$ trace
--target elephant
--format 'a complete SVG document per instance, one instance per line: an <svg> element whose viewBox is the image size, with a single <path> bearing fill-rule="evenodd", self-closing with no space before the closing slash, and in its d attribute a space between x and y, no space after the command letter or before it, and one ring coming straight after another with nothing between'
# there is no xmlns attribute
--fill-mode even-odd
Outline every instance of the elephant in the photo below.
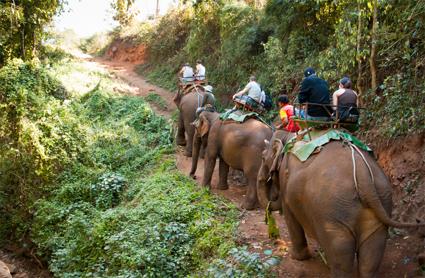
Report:
<svg viewBox="0 0 425 278"><path fill-rule="evenodd" d="M177 137L176 144L183 146L187 146L185 150L184 155L190 157L192 156L192 148L194 131L194 127L192 124L196 117L195 114L197 108L209 104L214 105L215 100L213 95L209 93L205 92L204 88L199 85L194 85L189 88L189 92L183 94L181 93L177 93L174 99L174 101L180 113L179 114Z"/></svg>
<svg viewBox="0 0 425 278"><path fill-rule="evenodd" d="M204 186L211 187L211 180L217 157L219 157L219 181L218 188L222 190L228 189L227 176L228 176L229 166L234 169L243 171L248 183L246 196L242 206L246 209L250 210L256 208L258 204L256 189L257 176L261 163L261 153L264 147L264 140L270 139L272 135L272 129L264 123L256 119L251 118L242 123L230 121L223 121L215 117L217 116L214 112L202 111L199 116L199 121L197 125L197 132L201 137L203 141L207 140L207 144L204 163L204 174L202 184ZM197 158L193 160L191 175L195 174ZM199 147L199 139L195 145ZM199 153L195 150L195 154Z"/></svg>
<svg viewBox="0 0 425 278"><path fill-rule="evenodd" d="M202 149L206 150L208 141L209 127L219 118L219 114L213 109L206 107L202 107L197 109L196 114L197 112L197 120L193 123L195 130L193 139L192 156L192 161L190 173L190 177L196 179L195 173L196 173L198 161L200 154L200 150Z"/></svg>
<svg viewBox="0 0 425 278"><path fill-rule="evenodd" d="M331 141L322 147L319 153L314 154L303 163L292 153L282 153L285 143L295 135L284 131L278 131L273 134L271 142L265 141L266 147L262 154L262 164L258 173L257 188L258 198L262 207L268 206L275 210L280 209L284 216L292 243L291 255L294 259L303 260L310 258L306 235L316 240L324 250L330 269L332 277L353 277L355 256L357 256L357 272L360 277L375 277L382 259L388 234L388 226L401 227L424 226L423 222L419 223L401 223L394 221L390 218L392 207L392 189L389 180L372 155L365 151L353 148L341 141ZM278 196L270 196L274 192L273 188L278 188ZM356 166L355 173L353 166L353 159Z"/></svg>

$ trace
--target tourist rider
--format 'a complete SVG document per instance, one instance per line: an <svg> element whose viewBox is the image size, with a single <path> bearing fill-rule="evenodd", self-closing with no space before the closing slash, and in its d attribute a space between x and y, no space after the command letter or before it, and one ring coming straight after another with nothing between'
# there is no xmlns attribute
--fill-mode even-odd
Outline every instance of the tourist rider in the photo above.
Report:
<svg viewBox="0 0 425 278"><path fill-rule="evenodd" d="M356 92L352 88L352 84L351 80L347 77L343 77L339 83L339 89L333 93L333 109L337 112L338 120L341 122L357 123L359 117L358 104L358 96Z"/></svg>
<svg viewBox="0 0 425 278"><path fill-rule="evenodd" d="M201 60L197 60L196 67L195 75L195 79L198 80L202 81L205 80L206 76L206 71L205 66L202 65Z"/></svg>
<svg viewBox="0 0 425 278"><path fill-rule="evenodd" d="M255 76L251 76L248 83L243 90L240 91L233 95L233 99L240 98L246 102L248 104L254 108L258 107L260 104L261 93L261 89L260 85L256 82L256 78Z"/></svg>
<svg viewBox="0 0 425 278"><path fill-rule="evenodd" d="M180 79L183 84L194 81L194 75L193 68L188 64L190 63L185 63L183 67L181 69L179 73L179 74L181 77Z"/></svg>
<svg viewBox="0 0 425 278"><path fill-rule="evenodd" d="M293 121L294 112L294 108L293 106L289 104L289 99L287 95L280 95L277 101L280 108L279 112L280 118L282 122L281 124L277 126L277 129L284 129L290 132L296 132L300 129L297 123Z"/></svg>
<svg viewBox="0 0 425 278"><path fill-rule="evenodd" d="M312 67L305 68L304 74L305 78L303 79L298 97L299 104L304 104L308 103L307 113L306 118L307 120L324 121L328 121L332 110L328 106L330 103L329 87L327 82L317 76L315 71Z"/></svg>

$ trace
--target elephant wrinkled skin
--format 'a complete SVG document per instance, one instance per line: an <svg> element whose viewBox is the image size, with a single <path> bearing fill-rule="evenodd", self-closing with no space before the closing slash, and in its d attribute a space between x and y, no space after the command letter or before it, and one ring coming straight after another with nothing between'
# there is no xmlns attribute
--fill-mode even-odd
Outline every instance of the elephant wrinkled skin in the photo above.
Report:
<svg viewBox="0 0 425 278"><path fill-rule="evenodd" d="M211 125L219 118L219 113L215 112L209 112L204 110L206 109L202 108L202 109L198 116L199 120L194 122L195 129L193 141L192 156L192 162L190 174L192 178L196 179L195 172L196 174L197 165L200 154L201 147L206 151L208 140L209 130Z"/></svg>
<svg viewBox="0 0 425 278"><path fill-rule="evenodd" d="M247 209L253 209L257 207L258 203L256 189L257 174L261 164L261 153L265 146L264 140L270 139L272 135L272 129L257 119L249 119L243 123L231 122L224 122L218 119L213 122L209 120L214 116L209 112L205 112L200 113L198 127L199 133L208 134L206 151L204 173L202 185L211 187L211 180L217 157L219 157L219 183L218 188L223 190L228 188L227 178L230 165L234 169L243 171L248 181L246 196L242 206ZM194 174L193 170L190 174Z"/></svg>
<svg viewBox="0 0 425 278"><path fill-rule="evenodd" d="M311 156L307 161L301 162L292 154L282 154L283 145L293 135L280 130L273 135L271 142L266 142L267 146L263 153L263 161L258 177L257 191L260 204L264 207L268 202L269 185L267 181L270 175L274 187L279 188L279 197L272 202L272 208L277 209L282 209L292 243L292 257L299 260L309 259L310 255L305 234L317 240L324 251L330 268L332 277L353 277L355 256L357 255L359 277L375 277L384 253L387 235L388 226L406 227L417 226L417 224L399 223L390 219L392 207L392 188L388 179L373 157L365 151L361 151L370 167L373 174L374 184L365 162L356 151L355 155L356 167L356 174L358 185L357 190L354 181L352 155L351 148L340 141L332 141L324 146L320 152Z"/></svg>
<svg viewBox="0 0 425 278"><path fill-rule="evenodd" d="M196 117L196 109L207 104L214 105L214 101L213 97L205 92L202 87L198 86L193 88L192 91L183 95L177 94L174 101L180 113L179 114L177 137L177 144L179 145L186 146L184 155L190 157L192 156L192 148L194 132L194 127L192 124Z"/></svg>

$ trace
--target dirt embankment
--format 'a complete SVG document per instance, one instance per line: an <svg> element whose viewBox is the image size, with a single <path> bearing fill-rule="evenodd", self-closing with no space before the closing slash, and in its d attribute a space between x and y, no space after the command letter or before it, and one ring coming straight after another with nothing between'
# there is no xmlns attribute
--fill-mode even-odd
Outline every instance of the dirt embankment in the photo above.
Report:
<svg viewBox="0 0 425 278"><path fill-rule="evenodd" d="M126 41L118 39L118 40L113 41L106 51L105 58L112 60L116 62L123 62L137 64L141 64L145 62L146 52L146 48L144 44L135 45Z"/></svg>

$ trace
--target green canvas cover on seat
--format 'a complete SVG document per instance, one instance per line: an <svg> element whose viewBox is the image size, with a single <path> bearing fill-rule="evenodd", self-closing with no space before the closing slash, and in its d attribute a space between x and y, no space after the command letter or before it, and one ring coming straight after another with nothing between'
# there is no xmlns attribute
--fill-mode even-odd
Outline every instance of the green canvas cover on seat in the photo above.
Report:
<svg viewBox="0 0 425 278"><path fill-rule="evenodd" d="M303 140L297 142L296 138L291 139L284 147L283 151L293 153L299 160L303 162L307 160L314 152L318 147L325 145L332 140L341 140L348 141L358 147L362 149L370 152L372 151L369 147L354 136L342 130L336 129L330 129L326 130L310 131L311 141L308 134L304 136Z"/></svg>
<svg viewBox="0 0 425 278"><path fill-rule="evenodd" d="M232 109L222 113L221 113L219 119L225 121L230 120L242 123L251 118L257 119L258 120L262 122L268 126L271 127L258 113L249 111L244 111L237 109Z"/></svg>

